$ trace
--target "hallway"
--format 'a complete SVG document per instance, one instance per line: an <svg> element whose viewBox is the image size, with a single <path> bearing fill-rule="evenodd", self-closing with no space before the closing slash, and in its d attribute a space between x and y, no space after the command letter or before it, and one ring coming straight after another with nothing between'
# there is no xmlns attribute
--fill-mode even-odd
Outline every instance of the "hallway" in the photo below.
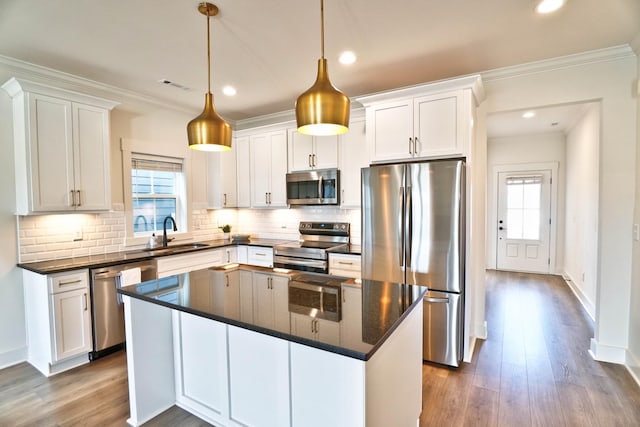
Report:
<svg viewBox="0 0 640 427"><path fill-rule="evenodd" d="M473 362L456 371L425 364L423 370L423 412L420 426L603 426L640 426L640 389L623 366L594 361L588 353L590 339L593 335L593 323L560 277L510 272L488 271L486 308L488 328L488 340L477 342Z"/></svg>

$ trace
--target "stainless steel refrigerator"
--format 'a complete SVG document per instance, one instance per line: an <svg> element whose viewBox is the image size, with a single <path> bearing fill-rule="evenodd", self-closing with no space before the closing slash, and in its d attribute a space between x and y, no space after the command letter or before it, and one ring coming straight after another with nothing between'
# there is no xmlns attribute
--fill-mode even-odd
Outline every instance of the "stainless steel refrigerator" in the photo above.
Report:
<svg viewBox="0 0 640 427"><path fill-rule="evenodd" d="M464 201L465 165L463 160L438 160L430 162L377 165L362 169L362 278L426 286L430 290L424 299L423 360L458 367L463 357L465 234Z"/></svg>

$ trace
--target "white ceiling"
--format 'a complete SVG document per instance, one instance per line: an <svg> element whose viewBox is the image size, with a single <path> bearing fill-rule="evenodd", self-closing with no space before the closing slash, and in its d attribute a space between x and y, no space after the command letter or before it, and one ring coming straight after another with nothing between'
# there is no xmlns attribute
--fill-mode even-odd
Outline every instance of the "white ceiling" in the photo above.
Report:
<svg viewBox="0 0 640 427"><path fill-rule="evenodd" d="M326 52L332 82L350 97L544 59L636 42L640 36L640 0L569 0L565 8L550 16L535 15L533 0L404 0L394 3L378 0L325 0ZM0 55L51 68L159 99L196 114L202 109L206 87L206 18L197 11L197 0L116 0L98 1L76 0L0 0ZM221 11L212 21L212 90L217 110L225 118L236 120L293 109L295 98L314 82L320 50L319 0L215 0ZM337 62L338 53L346 49L354 50L359 58L355 64L344 66ZM220 88L227 84L237 86L238 93L233 99L223 95ZM167 79L191 89L185 90L156 83L161 79Z"/></svg>

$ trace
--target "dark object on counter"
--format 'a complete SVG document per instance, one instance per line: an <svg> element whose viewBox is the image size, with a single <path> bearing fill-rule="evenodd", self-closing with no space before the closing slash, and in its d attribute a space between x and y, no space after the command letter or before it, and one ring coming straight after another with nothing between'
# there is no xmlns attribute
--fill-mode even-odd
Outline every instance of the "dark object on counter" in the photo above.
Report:
<svg viewBox="0 0 640 427"><path fill-rule="evenodd" d="M249 242L250 240L250 235L248 234L235 234L231 236L232 242Z"/></svg>

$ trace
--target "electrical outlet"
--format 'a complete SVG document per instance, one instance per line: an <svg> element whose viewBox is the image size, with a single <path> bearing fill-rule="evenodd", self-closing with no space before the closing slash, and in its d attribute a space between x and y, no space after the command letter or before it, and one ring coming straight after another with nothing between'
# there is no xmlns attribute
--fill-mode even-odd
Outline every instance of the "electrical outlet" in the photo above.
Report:
<svg viewBox="0 0 640 427"><path fill-rule="evenodd" d="M81 230L78 230L74 232L73 237L73 241L82 241L83 239L83 234Z"/></svg>
<svg viewBox="0 0 640 427"><path fill-rule="evenodd" d="M633 239L636 241L640 241L640 224L634 224L633 227Z"/></svg>

